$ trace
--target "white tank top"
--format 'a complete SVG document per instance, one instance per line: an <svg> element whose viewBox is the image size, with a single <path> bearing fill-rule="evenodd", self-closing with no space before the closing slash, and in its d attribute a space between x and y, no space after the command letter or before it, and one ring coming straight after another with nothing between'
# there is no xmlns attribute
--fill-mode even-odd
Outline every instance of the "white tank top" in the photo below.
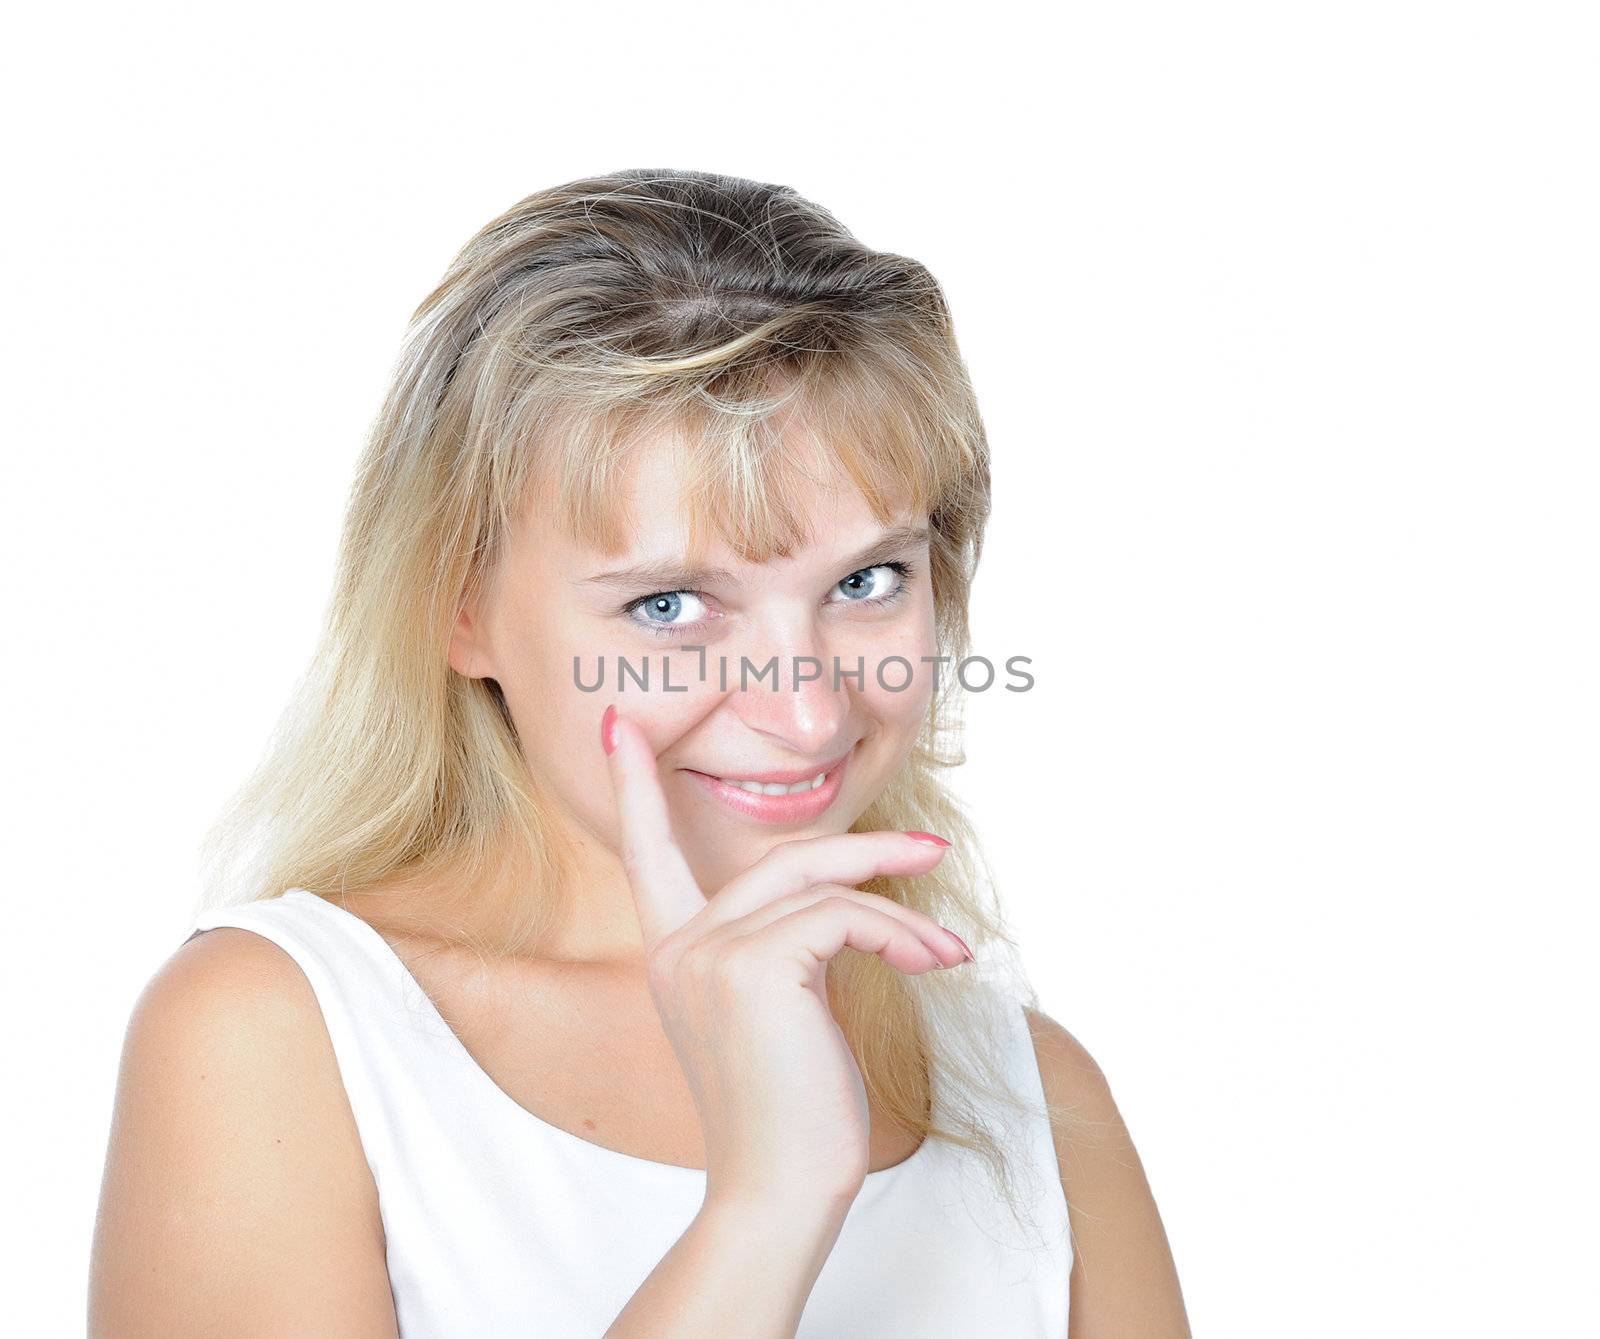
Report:
<svg viewBox="0 0 1600 1339"><path fill-rule="evenodd" d="M516 1102L478 1065L385 938L363 919L302 888L275 898L198 913L193 932L229 925L260 933L286 951L302 968L318 1000L378 1194L401 1339L598 1339L700 1210L706 1173L614 1151L544 1121ZM932 1339L950 1336L1060 1339L1067 1334L1071 1249L1067 1214L1033 1046L1021 1005L985 982L1000 1007L996 1022L1008 1080L1036 1109L1026 1120L1002 1111L995 1126L1015 1160L1017 1185L1036 1230L1025 1234L993 1189L974 1153L927 1138L906 1161L867 1176L809 1296L796 1339Z"/></svg>

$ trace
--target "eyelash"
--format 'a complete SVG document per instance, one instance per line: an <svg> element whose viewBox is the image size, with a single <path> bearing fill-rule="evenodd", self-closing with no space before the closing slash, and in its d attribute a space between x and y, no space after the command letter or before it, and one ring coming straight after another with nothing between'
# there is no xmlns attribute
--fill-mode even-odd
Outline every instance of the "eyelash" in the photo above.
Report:
<svg viewBox="0 0 1600 1339"><path fill-rule="evenodd" d="M691 594L703 599L702 592L673 590L653 592L627 603L620 611L624 617L658 640L675 640L692 631L698 631L701 625L697 623L672 625L655 624L634 616L634 611L664 595ZM886 568L895 572L898 578L895 589L886 595L844 602L858 607L884 608L899 602L906 595L914 568L911 563L900 560L890 560L852 571L844 579L879 568Z"/></svg>

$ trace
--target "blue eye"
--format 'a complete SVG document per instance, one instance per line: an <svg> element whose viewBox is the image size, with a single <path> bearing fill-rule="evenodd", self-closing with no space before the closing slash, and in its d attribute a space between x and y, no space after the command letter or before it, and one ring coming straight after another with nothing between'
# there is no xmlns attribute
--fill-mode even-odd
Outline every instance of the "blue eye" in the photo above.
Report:
<svg viewBox="0 0 1600 1339"><path fill-rule="evenodd" d="M626 604L621 611L624 617L651 636L662 639L674 639L699 630L710 612L698 593L686 590L651 593ZM912 568L908 562L895 560L860 569L835 585L832 592L840 597L827 603L853 603L863 607L880 608L894 605L906 595Z"/></svg>
<svg viewBox="0 0 1600 1339"><path fill-rule="evenodd" d="M861 569L838 583L835 589L845 594L842 602L888 603L893 600L903 589L910 568L903 562L890 562Z"/></svg>
<svg viewBox="0 0 1600 1339"><path fill-rule="evenodd" d="M650 631L658 629L674 630L683 626L691 625L705 612L703 603L695 593L686 591L674 591L653 594L629 605L626 612ZM697 607L701 613L693 612Z"/></svg>

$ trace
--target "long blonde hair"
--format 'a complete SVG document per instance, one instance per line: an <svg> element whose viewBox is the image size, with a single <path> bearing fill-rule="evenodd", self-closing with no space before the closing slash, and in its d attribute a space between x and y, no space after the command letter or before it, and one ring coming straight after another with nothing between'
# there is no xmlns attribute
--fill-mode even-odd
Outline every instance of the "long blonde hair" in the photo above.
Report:
<svg viewBox="0 0 1600 1339"><path fill-rule="evenodd" d="M780 443L797 421L824 444L885 523L891 499L927 510L938 652L957 662L969 652L968 599L990 505L988 441L941 289L922 263L863 245L828 212L788 187L687 170L627 170L572 182L530 195L480 229L415 312L352 487L322 641L259 765L204 840L203 904L230 906L300 887L333 899L402 886L441 890L435 934L451 939L448 901L515 889L516 927L491 945L461 933L481 953L535 950L554 921L568 867L547 795L526 765L499 685L455 673L446 655L458 611L492 571L510 527L534 498L551 502L532 519L612 552L621 538L611 498L634 443L668 425L688 444L684 475L696 548L714 531L746 561L764 561L799 542L801 521L784 503L796 461ZM973 945L978 963L909 979L870 954L842 953L829 964L829 997L876 1105L905 1129L978 1151L1015 1208L1010 1158L982 1112L1011 1102L999 1071L986 985L1035 1004L973 829L938 774L962 762L958 686L943 672L914 753L852 830L929 829L954 843L936 870L916 878L878 877L863 885L947 923Z"/></svg>

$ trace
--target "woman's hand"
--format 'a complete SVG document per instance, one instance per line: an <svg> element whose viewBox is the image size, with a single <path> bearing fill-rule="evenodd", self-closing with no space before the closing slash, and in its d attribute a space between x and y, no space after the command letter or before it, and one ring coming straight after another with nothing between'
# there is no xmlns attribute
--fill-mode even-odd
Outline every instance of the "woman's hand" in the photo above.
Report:
<svg viewBox="0 0 1600 1339"><path fill-rule="evenodd" d="M845 946L876 955L901 972L913 974L966 962L970 955L957 937L918 911L850 886L878 874L915 875L933 868L946 848L899 832L850 833L782 842L707 899L675 841L653 751L639 729L609 708L601 725L620 816L622 858L643 931L649 989L696 1103L705 1138L708 1201L786 1206L853 1200L868 1172L870 1121L864 1084L852 1053L827 1004L826 963Z"/></svg>

